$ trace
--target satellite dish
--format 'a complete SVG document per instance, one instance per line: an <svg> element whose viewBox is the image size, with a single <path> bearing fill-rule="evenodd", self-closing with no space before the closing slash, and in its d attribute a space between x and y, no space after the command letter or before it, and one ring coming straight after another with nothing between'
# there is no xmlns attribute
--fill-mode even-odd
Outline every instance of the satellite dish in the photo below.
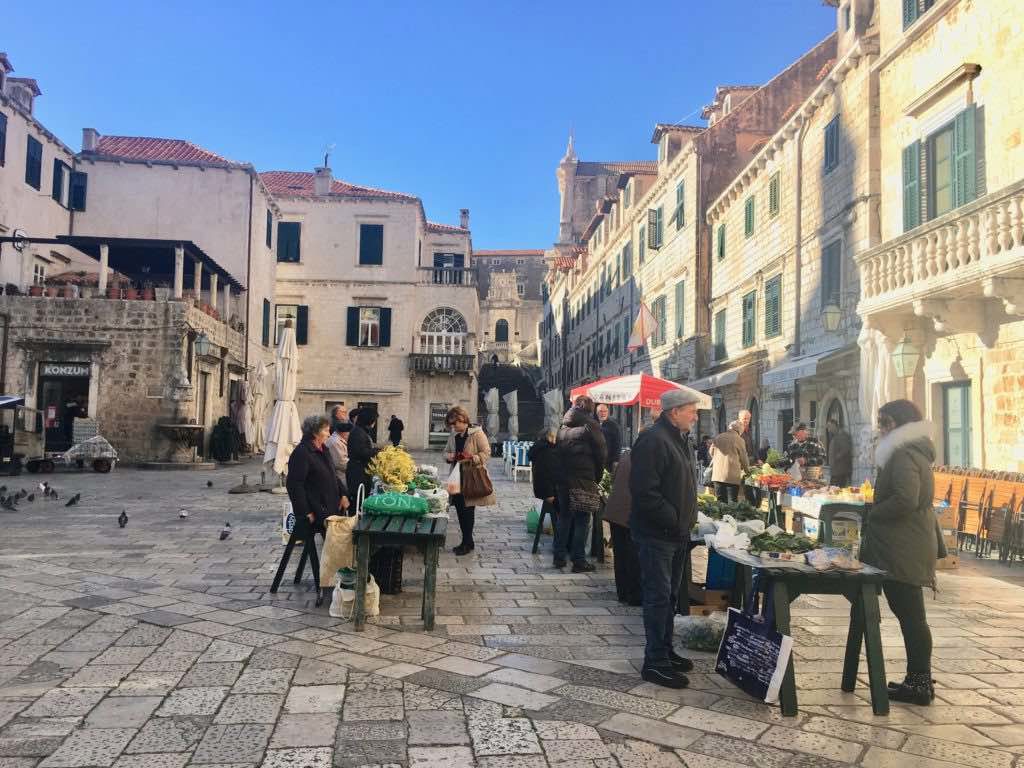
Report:
<svg viewBox="0 0 1024 768"><path fill-rule="evenodd" d="M19 252L23 252L29 244L29 241L27 233L20 229L15 229L13 233L13 247Z"/></svg>

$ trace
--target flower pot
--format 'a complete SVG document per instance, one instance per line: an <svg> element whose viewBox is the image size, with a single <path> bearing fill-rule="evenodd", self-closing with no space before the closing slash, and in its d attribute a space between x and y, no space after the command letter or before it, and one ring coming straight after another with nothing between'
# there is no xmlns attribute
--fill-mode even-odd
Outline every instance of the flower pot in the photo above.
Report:
<svg viewBox="0 0 1024 768"><path fill-rule="evenodd" d="M43 295L43 287L39 285L32 285L29 289L29 296L39 297Z"/></svg>
<svg viewBox="0 0 1024 768"><path fill-rule="evenodd" d="M80 297L85 299L89 299L93 298L96 294L96 290L93 286L89 286L83 285L80 289Z"/></svg>
<svg viewBox="0 0 1024 768"><path fill-rule="evenodd" d="M146 300L151 301L155 299L155 291L153 287L147 287L143 288L141 296L142 300Z"/></svg>
<svg viewBox="0 0 1024 768"><path fill-rule="evenodd" d="M118 285L110 285L107 289L107 299L121 299L121 287Z"/></svg>
<svg viewBox="0 0 1024 768"><path fill-rule="evenodd" d="M45 295L51 298L56 297L58 293L58 288L55 286L47 286L45 289Z"/></svg>
<svg viewBox="0 0 1024 768"><path fill-rule="evenodd" d="M134 287L130 287L125 288L125 294L124 298L127 300L136 300L138 297L138 291Z"/></svg>

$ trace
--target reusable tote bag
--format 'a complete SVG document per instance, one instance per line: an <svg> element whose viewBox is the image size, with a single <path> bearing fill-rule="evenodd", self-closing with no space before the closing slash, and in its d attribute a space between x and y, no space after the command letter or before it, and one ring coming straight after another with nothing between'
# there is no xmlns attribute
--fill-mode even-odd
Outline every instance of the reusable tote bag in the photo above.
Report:
<svg viewBox="0 0 1024 768"><path fill-rule="evenodd" d="M354 559L352 531L359 518L334 515L327 518L325 522L326 534L321 556L320 584L324 586L333 582L339 568L354 568Z"/></svg>
<svg viewBox="0 0 1024 768"><path fill-rule="evenodd" d="M491 495L494 491L492 482L484 465L476 465L471 461L460 461L461 484L463 496L468 499L483 499Z"/></svg>
<svg viewBox="0 0 1024 768"><path fill-rule="evenodd" d="M769 582L766 588L763 614L758 615L757 600L758 593L756 585L744 610L729 609L728 622L720 644L716 664L716 671L745 692L768 703L777 703L782 680L792 651L792 637L776 632L774 624L774 609Z"/></svg>

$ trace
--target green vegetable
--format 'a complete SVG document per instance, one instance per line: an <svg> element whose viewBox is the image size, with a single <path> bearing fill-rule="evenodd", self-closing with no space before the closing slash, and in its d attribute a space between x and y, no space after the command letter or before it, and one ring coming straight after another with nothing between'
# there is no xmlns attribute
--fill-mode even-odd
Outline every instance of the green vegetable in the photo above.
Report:
<svg viewBox="0 0 1024 768"><path fill-rule="evenodd" d="M606 500L611 495L613 484L613 479L611 473L606 469L605 469L599 484L599 491Z"/></svg>
<svg viewBox="0 0 1024 768"><path fill-rule="evenodd" d="M805 553L817 547L817 543L806 537L798 534L780 533L776 535L772 535L766 532L754 537L751 541L750 550L751 554L758 554L762 552L780 552Z"/></svg>
<svg viewBox="0 0 1024 768"><path fill-rule="evenodd" d="M775 449L769 449L766 459L766 463L773 466L779 463L786 461L786 456L777 450Z"/></svg>

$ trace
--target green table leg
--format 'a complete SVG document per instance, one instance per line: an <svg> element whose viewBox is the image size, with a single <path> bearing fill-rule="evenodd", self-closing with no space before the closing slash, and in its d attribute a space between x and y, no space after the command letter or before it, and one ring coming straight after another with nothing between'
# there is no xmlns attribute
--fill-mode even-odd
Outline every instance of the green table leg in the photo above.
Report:
<svg viewBox="0 0 1024 768"><path fill-rule="evenodd" d="M370 540L369 535L364 533L358 537L356 548L357 572L356 577L353 616L354 630L359 631L365 630L365 600L370 554Z"/></svg>
<svg viewBox="0 0 1024 768"><path fill-rule="evenodd" d="M889 715L889 703L880 630L880 613L878 601L879 586L875 584L863 584L861 591L864 619L864 635L871 693L873 711L875 715Z"/></svg>
<svg viewBox="0 0 1024 768"><path fill-rule="evenodd" d="M841 687L844 692L851 692L855 690L859 666L859 661L864 635L865 623L862 590L859 588L847 596L851 603L851 611L844 663Z"/></svg>
<svg viewBox="0 0 1024 768"><path fill-rule="evenodd" d="M422 616L425 632L434 630L435 620L436 576L438 564L438 555L439 545L435 541L426 545L424 556L424 576Z"/></svg>
<svg viewBox="0 0 1024 768"><path fill-rule="evenodd" d="M787 585L781 580L775 580L773 584L773 594L776 630L782 634L790 635L790 593ZM780 703L782 714L788 717L795 717L798 713L794 666L792 655L787 664L780 691Z"/></svg>

